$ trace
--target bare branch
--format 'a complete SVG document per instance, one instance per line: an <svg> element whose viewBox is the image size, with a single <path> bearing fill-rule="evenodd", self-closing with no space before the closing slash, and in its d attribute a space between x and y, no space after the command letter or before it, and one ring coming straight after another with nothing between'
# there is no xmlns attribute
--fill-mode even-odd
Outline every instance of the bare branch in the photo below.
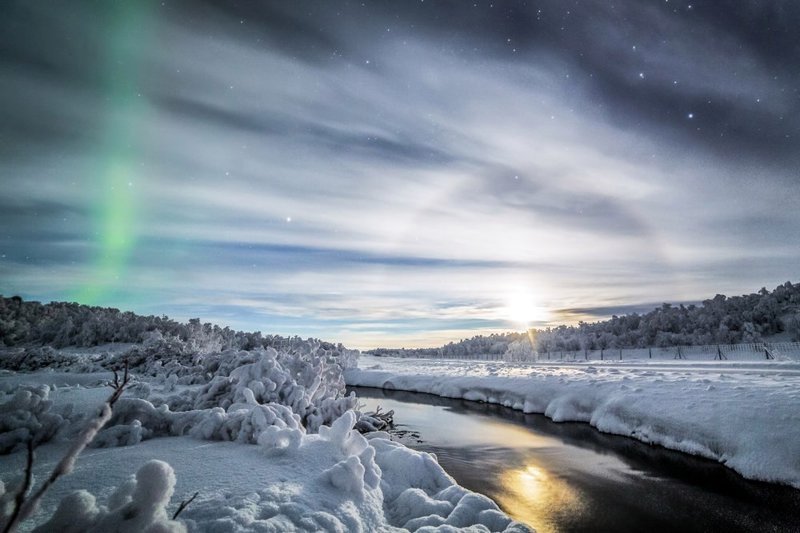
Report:
<svg viewBox="0 0 800 533"><path fill-rule="evenodd" d="M27 457L23 483L15 497L13 510L5 527L2 533L8 533L14 528L17 521L32 481L33 474L32 474L34 459L34 441L32 435L27 442Z"/></svg>
<svg viewBox="0 0 800 533"><path fill-rule="evenodd" d="M20 503L6 525L3 533L9 533L15 531L19 524L30 516L35 510L44 494L59 478L70 473L73 469L78 456L93 439L102 428L111 418L113 406L119 398L130 381L127 359L125 361L123 376L121 380L116 370L114 374L113 391L104 404L99 414L90 421L40 487L28 498L23 496ZM32 469L32 449L29 448L29 461ZM28 486L24 489L27 493Z"/></svg>
<svg viewBox="0 0 800 533"><path fill-rule="evenodd" d="M112 383L112 386L114 390L112 394L107 401L107 402L112 408L130 381L129 370L129 364L127 359L124 360L124 373L121 381L117 370L114 370L114 379Z"/></svg>
<svg viewBox="0 0 800 533"><path fill-rule="evenodd" d="M177 518L180 514L199 494L199 492L195 492L193 496L187 500L182 501L175 513L173 514L172 519L173 520L177 519Z"/></svg>

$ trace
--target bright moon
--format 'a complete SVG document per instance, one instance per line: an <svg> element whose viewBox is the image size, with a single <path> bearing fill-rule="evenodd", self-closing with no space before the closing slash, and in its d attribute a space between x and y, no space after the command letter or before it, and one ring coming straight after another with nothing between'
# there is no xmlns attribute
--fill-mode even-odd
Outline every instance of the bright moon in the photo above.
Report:
<svg viewBox="0 0 800 533"><path fill-rule="evenodd" d="M535 296L528 292L517 292L510 296L506 309L506 314L508 319L522 326L527 330L533 323L546 322L548 319L549 313L543 306L539 305Z"/></svg>

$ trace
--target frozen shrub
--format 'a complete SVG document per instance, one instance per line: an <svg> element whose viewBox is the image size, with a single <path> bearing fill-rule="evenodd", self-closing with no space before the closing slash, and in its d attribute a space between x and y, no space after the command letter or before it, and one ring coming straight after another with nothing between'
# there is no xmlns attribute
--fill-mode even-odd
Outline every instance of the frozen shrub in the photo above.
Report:
<svg viewBox="0 0 800 533"><path fill-rule="evenodd" d="M104 429L97 434L95 438L90 444L91 447L100 448L123 446L128 446L137 444L145 438L149 438L153 433L149 430L142 427L142 423L138 420L134 420L130 424L124 425L115 425Z"/></svg>
<svg viewBox="0 0 800 533"><path fill-rule="evenodd" d="M300 417L309 432L315 432L323 424L330 423L349 409L355 408L355 396L344 396L345 386L341 368L337 362L312 342L295 348L294 353L280 353L272 348L250 352L240 352L216 366L217 374L199 391L194 404L194 409L204 409L217 406L228 410L233 404L254 405L278 404L287 406Z"/></svg>
<svg viewBox="0 0 800 533"><path fill-rule="evenodd" d="M50 388L46 385L22 386L17 389L12 398L0 405L0 453L7 453L24 446L28 439L33 439L38 443L45 442L51 439L63 425L64 421L63 416L50 412L52 403L49 399Z"/></svg>
<svg viewBox="0 0 800 533"><path fill-rule="evenodd" d="M33 531L35 533L58 531L62 533L82 532L93 533L154 533L158 532L185 533L186 529L182 523L169 518L166 509L174 490L175 476L170 465L162 461L152 460L142 466L137 472L135 478L125 482L111 497L108 509L97 506L94 496L84 490L76 491L64 498L51 518Z"/></svg>

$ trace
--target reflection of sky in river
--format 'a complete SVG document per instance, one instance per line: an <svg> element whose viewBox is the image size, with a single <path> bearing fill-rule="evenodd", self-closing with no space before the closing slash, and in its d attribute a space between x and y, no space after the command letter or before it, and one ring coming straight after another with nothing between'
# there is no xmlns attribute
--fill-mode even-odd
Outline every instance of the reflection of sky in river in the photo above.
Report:
<svg viewBox="0 0 800 533"><path fill-rule="evenodd" d="M368 412L380 406L383 411L394 410L397 429L414 431L420 436L407 435L400 440L418 450L435 453L440 463L461 485L489 496L512 517L536 528L538 532L595 531L639 532L644 530L705 531L798 531L796 516L800 516L800 490L746 481L721 465L625 438L600 433L587 424L573 423L556 424L540 415L527 415L497 406L398 391L356 388L360 402Z"/></svg>
<svg viewBox="0 0 800 533"><path fill-rule="evenodd" d="M588 475L608 478L620 483L626 480L625 474L631 475L636 472L616 457L566 444L555 438L535 433L528 429L496 418L475 413L460 413L450 407L415 404L386 399L360 398L368 411L380 406L384 411L395 409L400 429L413 428L426 443L435 443L435 452L444 466L462 461L465 468L481 462L479 469L490 469L497 479L486 483L485 492L516 519L536 527L539 532L554 531L555 523L553 516L567 512L574 515L586 512L581 493L572 486L568 479L576 475ZM450 455L445 449L450 448L475 448L475 459L466 461Z"/></svg>

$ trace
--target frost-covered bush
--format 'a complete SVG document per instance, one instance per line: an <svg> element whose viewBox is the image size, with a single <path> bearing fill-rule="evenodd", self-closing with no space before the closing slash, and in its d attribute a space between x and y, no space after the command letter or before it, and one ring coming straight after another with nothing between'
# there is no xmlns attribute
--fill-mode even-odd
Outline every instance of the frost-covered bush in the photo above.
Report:
<svg viewBox="0 0 800 533"><path fill-rule="evenodd" d="M355 429L362 433L382 432L393 427L393 422L394 410L382 413L379 406L374 412L366 412L356 411L358 419L355 425Z"/></svg>
<svg viewBox="0 0 800 533"><path fill-rule="evenodd" d="M157 375L159 371L163 372L164 361L168 361L173 367L173 372L183 371L184 374L190 372L193 365L194 354L189 351L185 343L174 337L165 337L158 332L150 336L146 342L133 348L108 363L118 365L120 360L124 359L132 370L140 374L151 375Z"/></svg>
<svg viewBox="0 0 800 533"><path fill-rule="evenodd" d="M75 358L63 355L50 346L40 346L38 347L31 347L20 350L4 352L0 360L1 367L9 370L30 372L45 368L51 369L68 367L75 363Z"/></svg>
<svg viewBox="0 0 800 533"><path fill-rule="evenodd" d="M143 440L152 436L153 432L149 428L144 428L139 420L134 419L131 423L114 425L107 427L99 432L89 446L99 448L104 448L122 446L127 446L137 444Z"/></svg>
<svg viewBox="0 0 800 533"><path fill-rule="evenodd" d="M226 409L235 404L253 405L276 404L285 405L298 415L308 431L315 432L323 424L331 423L346 411L355 407L356 401L354 396L344 396L345 386L341 367L336 359L315 343L309 342L290 353L280 353L273 348L238 353L216 365L217 373L198 393L193 408L200 409L219 407Z"/></svg>
<svg viewBox="0 0 800 533"><path fill-rule="evenodd" d="M299 337L284 337L276 335L263 335L259 332L234 331L229 328L201 322L199 318L190 319L187 323L181 323L164 316L142 316L112 308L92 307L75 303L55 302L44 304L34 301L26 302L17 296L6 298L0 296L0 346L51 346L57 348L72 346L90 347L110 343L132 343L142 345L131 353L132 367L141 372L140 365L149 365L152 361L174 359L184 366L191 367L193 356L243 350L247 351L272 347L280 352L290 352L307 342ZM331 355L341 359L342 366L346 368L353 366L359 352L321 341L320 346ZM4 362L0 356L0 366Z"/></svg>
<svg viewBox="0 0 800 533"><path fill-rule="evenodd" d="M529 338L524 338L511 342L503 355L504 360L509 361L527 361L533 359L536 354L533 344Z"/></svg>
<svg viewBox="0 0 800 533"><path fill-rule="evenodd" d="M7 349L0 351L0 368L17 372L32 372L44 369L51 370L59 370L69 372L94 372L102 370L101 362L105 354L85 354L63 353L50 346L36 346L32 347Z"/></svg>
<svg viewBox="0 0 800 533"><path fill-rule="evenodd" d="M292 413L288 407L276 404L263 405L253 404L246 405L235 405L227 411L219 407L201 411L194 411L198 416L187 425L191 426L188 432L191 436L207 440L225 440L253 444L258 442L264 432L272 429L289 431L295 433L299 436L305 433L296 414ZM177 413L178 417L184 413Z"/></svg>
<svg viewBox="0 0 800 533"><path fill-rule="evenodd" d="M0 405L0 453L8 453L24 446L27 441L32 438L38 444L49 440L57 433L64 423L64 418L60 415L50 411L52 403L49 399L50 388L46 385L32 386L26 385L18 388L11 398Z"/></svg>
<svg viewBox="0 0 800 533"><path fill-rule="evenodd" d="M355 395L344 396L345 386L339 361L316 343L295 346L293 353L279 352L272 348L210 356L203 362L206 369L215 368L215 376L199 390L186 390L168 397L157 405L142 398L122 398L118 402L108 426L99 433L93 445L98 447L134 444L149 437L186 434L206 440L228 440L249 443L273 443L275 447L290 446L305 432L315 432L324 424L330 424L356 405ZM164 390L173 390L175 386L175 373L162 380ZM262 434L273 426L269 433L259 440Z"/></svg>

